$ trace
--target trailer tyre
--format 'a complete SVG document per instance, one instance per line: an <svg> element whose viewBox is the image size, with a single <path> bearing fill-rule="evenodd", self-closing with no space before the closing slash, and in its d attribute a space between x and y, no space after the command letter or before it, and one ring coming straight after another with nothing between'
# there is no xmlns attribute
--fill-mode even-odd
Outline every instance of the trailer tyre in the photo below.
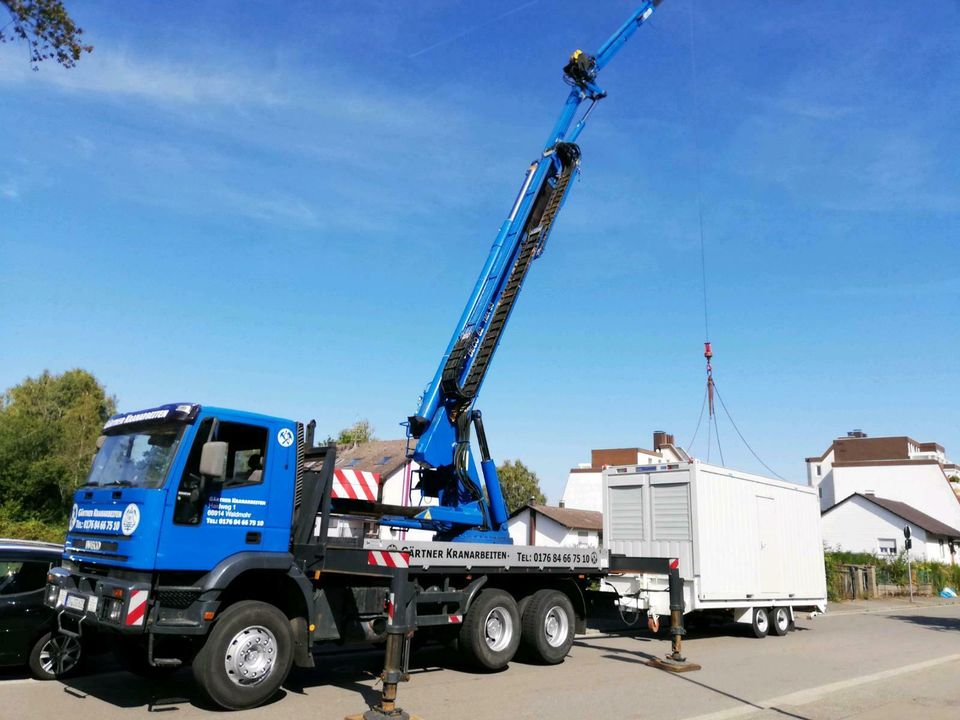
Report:
<svg viewBox="0 0 960 720"><path fill-rule="evenodd" d="M520 643L520 617L517 604L513 597L504 591L496 589L485 589L480 592L470 607L464 619L459 636L459 649L469 663L478 667L489 670L499 670L505 668L515 654Z"/></svg>
<svg viewBox="0 0 960 720"><path fill-rule="evenodd" d="M285 680L291 668L293 659L293 637L289 621L281 611L269 604L257 601L243 601L229 607L221 614L193 663L193 674L199 686L211 701L224 709L237 710L253 708L261 704L275 694Z"/></svg>
<svg viewBox="0 0 960 720"><path fill-rule="evenodd" d="M770 631L777 636L783 636L787 634L790 629L790 614L786 607L777 607L772 610L771 624Z"/></svg>
<svg viewBox="0 0 960 720"><path fill-rule="evenodd" d="M753 609L752 628L753 633L756 638L763 638L767 636L769 632L771 623L770 617L766 609L757 607Z"/></svg>
<svg viewBox="0 0 960 720"><path fill-rule="evenodd" d="M522 618L522 627L521 642L527 655L536 661L551 665L561 663L569 652L574 640L575 619L573 606L566 594L556 590L543 589L536 592L526 606Z"/></svg>

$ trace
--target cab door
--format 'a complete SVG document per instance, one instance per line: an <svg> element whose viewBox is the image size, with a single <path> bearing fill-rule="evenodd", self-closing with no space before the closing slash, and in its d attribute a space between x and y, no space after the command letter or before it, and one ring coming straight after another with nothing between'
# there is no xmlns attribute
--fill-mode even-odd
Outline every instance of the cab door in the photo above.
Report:
<svg viewBox="0 0 960 720"><path fill-rule="evenodd" d="M269 422L221 416L204 418L199 420L179 478L172 478L157 555L157 569L210 570L229 555L249 551L286 551L289 546L289 529L284 531L271 521L270 484L277 472L275 458L283 449L270 442L274 430ZM227 446L225 466L221 477L206 477L200 475L200 460L204 443L210 441L225 442Z"/></svg>

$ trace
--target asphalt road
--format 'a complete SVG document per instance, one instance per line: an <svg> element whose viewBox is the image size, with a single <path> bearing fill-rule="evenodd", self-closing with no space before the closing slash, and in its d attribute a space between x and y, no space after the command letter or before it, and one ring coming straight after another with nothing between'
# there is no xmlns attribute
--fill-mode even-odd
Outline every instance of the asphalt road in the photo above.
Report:
<svg viewBox="0 0 960 720"><path fill-rule="evenodd" d="M569 658L560 666L544 667L516 662L503 672L479 675L459 667L455 656L440 648L426 648L413 656L412 681L400 686L400 705L425 720L525 718L655 718L659 720L838 720L842 718L861 720L942 720L960 718L960 605L939 606L827 615L799 621L797 631L783 638L754 639L732 627L692 633L684 648L689 658L704 666L700 672L675 675L648 667L644 661L668 651L668 642L642 634L621 635L593 634L579 638ZM214 716L193 691L189 670L182 670L163 680L147 682L116 668L61 683L40 683L9 671L0 677L0 718L7 720L86 718L125 720L151 717L148 713L165 712L182 720ZM321 669L294 672L282 695L266 706L234 715L239 720L301 718L332 720L365 710L377 697L375 678L381 657L377 652L363 651L325 656Z"/></svg>

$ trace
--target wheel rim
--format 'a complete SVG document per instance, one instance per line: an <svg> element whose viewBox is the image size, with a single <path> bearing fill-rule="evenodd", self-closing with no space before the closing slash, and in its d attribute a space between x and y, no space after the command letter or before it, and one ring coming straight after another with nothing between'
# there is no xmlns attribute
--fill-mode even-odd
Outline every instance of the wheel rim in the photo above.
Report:
<svg viewBox="0 0 960 720"><path fill-rule="evenodd" d="M766 631L768 628L768 624L769 620L766 611L762 609L758 609L756 616L756 624L759 630L762 632Z"/></svg>
<svg viewBox="0 0 960 720"><path fill-rule="evenodd" d="M778 608L776 612L776 616L775 621L778 627L782 631L786 631L789 626L789 618L787 612L782 608Z"/></svg>
<svg viewBox="0 0 960 720"><path fill-rule="evenodd" d="M224 664L227 675L237 686L249 686L258 684L268 677L273 669L277 652L277 642L273 632L262 626L250 626L237 633L228 644L224 660Z"/></svg>
<svg viewBox="0 0 960 720"><path fill-rule="evenodd" d="M553 606L547 611L544 621L544 631L545 637L549 645L553 647L559 647L563 645L569 636L569 619L566 612L559 606Z"/></svg>
<svg viewBox="0 0 960 720"><path fill-rule="evenodd" d="M39 663L45 673L55 676L59 676L68 672L76 666L80 658L81 648L79 641L75 638L63 635L55 635L46 642L41 649L39 656Z"/></svg>
<svg viewBox="0 0 960 720"><path fill-rule="evenodd" d="M495 607L487 614L484 625L485 642L490 649L496 652L502 651L509 645L513 635L513 618L505 608Z"/></svg>

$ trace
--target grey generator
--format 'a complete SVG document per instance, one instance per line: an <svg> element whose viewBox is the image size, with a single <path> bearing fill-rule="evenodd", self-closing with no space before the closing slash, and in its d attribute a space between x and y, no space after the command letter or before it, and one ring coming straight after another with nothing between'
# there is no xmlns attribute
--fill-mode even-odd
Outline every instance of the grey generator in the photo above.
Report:
<svg viewBox="0 0 960 720"><path fill-rule="evenodd" d="M755 636L782 635L792 628L797 611L825 612L826 588L818 493L813 488L695 461L653 466L614 466L603 471L603 542L611 557L618 555L677 558L683 583L685 613L707 611L732 617L736 622L751 624ZM608 575L601 589L618 593L621 611L647 612L649 628L657 630L660 616L670 616L666 575L624 573Z"/></svg>

